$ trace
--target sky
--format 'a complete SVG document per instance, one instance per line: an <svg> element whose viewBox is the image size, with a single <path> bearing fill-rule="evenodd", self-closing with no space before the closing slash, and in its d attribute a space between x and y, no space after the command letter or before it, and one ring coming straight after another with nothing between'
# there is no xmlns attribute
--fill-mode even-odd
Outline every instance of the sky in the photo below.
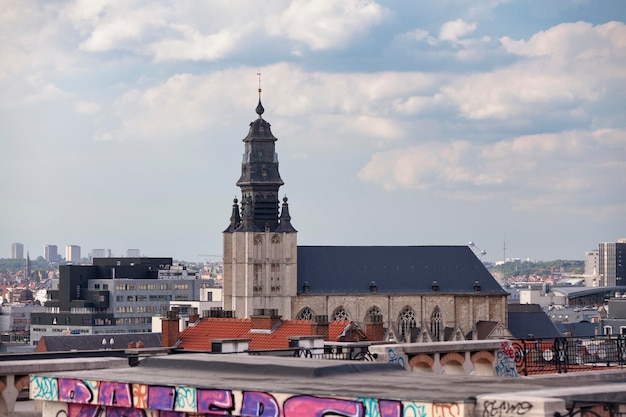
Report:
<svg viewBox="0 0 626 417"><path fill-rule="evenodd" d="M123 256L128 248L138 248L144 256L165 256L187 261L215 260L222 255L222 232L228 225L244 148L242 141L256 115L260 71L264 117L272 126L284 184L279 193L287 197L299 245L468 245L471 240L486 262L512 258L539 260L584 259L584 252L626 237L626 5L623 0L442 0L437 2L352 0L190 1L105 0L55 1L3 0L0 15L0 256L9 258L11 242L22 242L32 259L42 255L46 244L81 246L83 257L96 248L111 249L114 255Z"/></svg>

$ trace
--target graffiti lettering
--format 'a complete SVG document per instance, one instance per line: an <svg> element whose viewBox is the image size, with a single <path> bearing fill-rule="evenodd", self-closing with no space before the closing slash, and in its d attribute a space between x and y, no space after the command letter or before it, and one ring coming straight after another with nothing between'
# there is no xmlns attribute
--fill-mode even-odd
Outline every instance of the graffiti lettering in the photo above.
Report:
<svg viewBox="0 0 626 417"><path fill-rule="evenodd" d="M454 403L447 404L443 404L433 403L432 406L432 413L434 417L460 417L460 408L458 404Z"/></svg>
<svg viewBox="0 0 626 417"><path fill-rule="evenodd" d="M524 415L530 411L533 407L533 405L527 401L517 402L511 402L504 400L489 400L484 402L484 406L483 417L495 417L518 416Z"/></svg>
<svg viewBox="0 0 626 417"><path fill-rule="evenodd" d="M196 410L196 389L188 387L177 387L175 393L175 410L179 411L183 411L192 412Z"/></svg>
<svg viewBox="0 0 626 417"><path fill-rule="evenodd" d="M220 412L225 415L230 414L234 409L233 393L228 390L213 390L197 389L197 413L219 414L216 412Z"/></svg>
<svg viewBox="0 0 626 417"><path fill-rule="evenodd" d="M43 377L37 376L32 376L30 382L30 395L32 399L38 399L50 401L58 401L58 383L56 378Z"/></svg>
<svg viewBox="0 0 626 417"><path fill-rule="evenodd" d="M497 376L512 377L519 377L514 360L509 357L502 351L498 351L496 355L496 362L494 365L494 371Z"/></svg>
<svg viewBox="0 0 626 417"><path fill-rule="evenodd" d="M248 416L259 417L280 417L279 406L275 398L270 394L262 392L244 392L241 409L241 414Z"/></svg>
<svg viewBox="0 0 626 417"><path fill-rule="evenodd" d="M426 405L425 404L405 403L404 406L404 417L427 417L426 409Z"/></svg>
<svg viewBox="0 0 626 417"><path fill-rule="evenodd" d="M389 348L387 352L388 360L389 363L397 363L401 365L402 367L406 369L405 359L402 355L398 355L392 348Z"/></svg>
<svg viewBox="0 0 626 417"><path fill-rule="evenodd" d="M361 417L363 414L363 405L360 401L355 401L339 399L322 398L310 396L295 396L286 400L283 407L284 415L289 417L293 416L306 417L322 417L328 415L334 415L344 417Z"/></svg>
<svg viewBox="0 0 626 417"><path fill-rule="evenodd" d="M510 343L510 342L505 341L501 343L501 347L500 349L505 356L511 359L515 359L515 352L513 348Z"/></svg>
<svg viewBox="0 0 626 417"><path fill-rule="evenodd" d="M102 381L99 385L99 402L103 405L110 405L124 407L132 407L132 397L129 384L114 382Z"/></svg>
<svg viewBox="0 0 626 417"><path fill-rule="evenodd" d="M92 388L82 380L68 379L59 378L58 381L58 395L59 401L78 403L89 404L94 403L94 397Z"/></svg>
<svg viewBox="0 0 626 417"><path fill-rule="evenodd" d="M148 386L148 408L158 410L173 410L176 398L175 394L175 390L173 387L159 386Z"/></svg>

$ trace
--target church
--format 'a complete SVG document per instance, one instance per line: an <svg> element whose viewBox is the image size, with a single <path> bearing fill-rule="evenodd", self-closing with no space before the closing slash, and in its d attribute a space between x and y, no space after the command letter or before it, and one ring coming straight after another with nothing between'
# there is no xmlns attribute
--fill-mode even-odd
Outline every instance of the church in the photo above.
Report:
<svg viewBox="0 0 626 417"><path fill-rule="evenodd" d="M250 123L247 136L243 139L244 149L240 179L235 183L241 189L241 199L233 202L229 226L223 231L224 277L224 310L232 311L235 317L244 318L259 315L278 315L285 319L311 320L319 322L350 321L362 327L383 323L386 339L402 342L422 342L504 337L510 334L507 329L507 292L501 287L468 246L297 246L297 231L293 226L287 198L279 199L279 188L284 184L279 173L279 163L275 147L277 139L271 132L270 124L263 117L264 111L259 87L259 100L256 109L257 119Z"/></svg>

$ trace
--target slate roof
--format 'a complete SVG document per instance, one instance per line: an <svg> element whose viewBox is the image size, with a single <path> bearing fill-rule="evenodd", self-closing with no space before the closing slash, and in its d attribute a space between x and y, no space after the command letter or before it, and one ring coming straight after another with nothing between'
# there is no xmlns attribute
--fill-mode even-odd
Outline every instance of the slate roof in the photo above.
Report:
<svg viewBox="0 0 626 417"><path fill-rule="evenodd" d="M222 339L250 339L249 350L260 350L283 349L289 348L289 337L304 336L311 336L316 335L309 320L284 320L271 332L252 332L252 319L230 318L207 318L201 320L194 325L186 328L180 335L177 348L199 351L211 351L211 341ZM338 341L341 335L351 322L329 322L329 341Z"/></svg>
<svg viewBox="0 0 626 417"><path fill-rule="evenodd" d="M597 323L583 322L578 322L576 323L555 323L555 325L559 331L563 334L568 333L573 337L588 337L595 336L599 331L599 327Z"/></svg>
<svg viewBox="0 0 626 417"><path fill-rule="evenodd" d="M308 283L309 293L314 294L341 293L370 293L370 284L374 281L379 293L415 293L432 292L432 281L437 281L441 293L474 293L474 282L479 281L482 293L493 294L506 294L505 290L501 287L468 246L298 246L297 261L298 292L302 295L304 283Z"/></svg>
<svg viewBox="0 0 626 417"><path fill-rule="evenodd" d="M106 339L107 343L105 348L120 349L126 349L130 343L137 342L143 342L145 348L161 347L161 342L160 333L117 333L115 334L77 335L68 335L42 336L36 349L37 352L50 352L98 350L103 348L102 340ZM113 345L109 344L112 339L114 341Z"/></svg>
<svg viewBox="0 0 626 417"><path fill-rule="evenodd" d="M513 336L518 339L526 339L531 335L537 338L552 338L561 337L562 335L548 316L538 304L508 304L508 327Z"/></svg>

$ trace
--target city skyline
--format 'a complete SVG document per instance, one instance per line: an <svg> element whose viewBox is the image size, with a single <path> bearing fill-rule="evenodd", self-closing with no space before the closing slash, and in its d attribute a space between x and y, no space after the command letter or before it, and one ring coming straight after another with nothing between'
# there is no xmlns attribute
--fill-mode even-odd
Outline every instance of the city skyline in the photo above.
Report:
<svg viewBox="0 0 626 417"><path fill-rule="evenodd" d="M584 259L585 252L626 236L626 165L626 47L626 10L621 1L467 1L421 4L405 1L282 1L256 5L166 1L152 2L8 2L2 12L0 57L6 65L0 72L0 187L6 197L0 209L0 245L8 255L12 242L22 242L33 257L47 244L79 244L86 252L96 248L141 249L141 255L195 261L222 254L222 232L228 225L233 197L241 198L236 187L248 124L256 118L257 88L261 82L264 117L272 126L284 185L279 192L287 196L299 245L466 245L472 240L490 262L512 257L537 260Z"/></svg>

